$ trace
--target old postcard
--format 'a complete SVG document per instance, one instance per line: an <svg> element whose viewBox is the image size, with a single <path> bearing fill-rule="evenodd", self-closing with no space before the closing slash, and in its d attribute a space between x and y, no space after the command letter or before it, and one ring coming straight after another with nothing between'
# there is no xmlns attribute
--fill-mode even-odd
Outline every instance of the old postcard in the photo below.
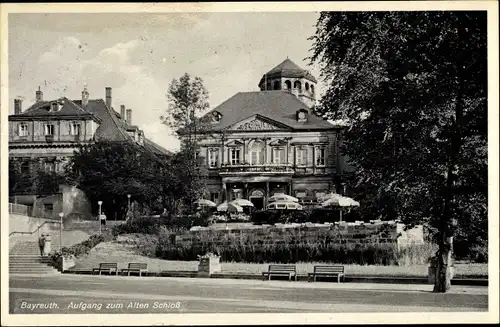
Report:
<svg viewBox="0 0 500 327"><path fill-rule="evenodd" d="M1 4L1 94L2 326L82 325L178 325L318 323L498 323L498 4L493 1L462 1L225 3Z"/></svg>

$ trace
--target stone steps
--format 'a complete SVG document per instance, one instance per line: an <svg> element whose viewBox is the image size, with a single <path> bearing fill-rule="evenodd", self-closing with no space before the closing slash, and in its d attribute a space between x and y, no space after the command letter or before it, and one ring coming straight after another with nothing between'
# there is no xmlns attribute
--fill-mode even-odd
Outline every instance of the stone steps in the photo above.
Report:
<svg viewBox="0 0 500 327"><path fill-rule="evenodd" d="M15 244L9 255L9 273L12 274L43 274L41 275L59 273L58 270L51 266L52 262L49 256L41 256L38 244L37 242L20 242Z"/></svg>

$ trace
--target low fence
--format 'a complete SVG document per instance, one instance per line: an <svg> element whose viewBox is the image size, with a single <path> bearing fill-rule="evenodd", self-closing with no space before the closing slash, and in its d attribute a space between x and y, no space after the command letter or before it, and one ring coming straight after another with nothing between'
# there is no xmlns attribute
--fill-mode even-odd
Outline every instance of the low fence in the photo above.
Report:
<svg viewBox="0 0 500 327"><path fill-rule="evenodd" d="M39 218L56 219L57 219L57 216L51 211L44 210L43 208L37 208L36 210L31 206L21 204L13 203L9 203L9 214L13 214L26 216Z"/></svg>
<svg viewBox="0 0 500 327"><path fill-rule="evenodd" d="M32 216L33 208L33 207L25 205L13 203L9 203L9 213L11 214L15 214L27 216Z"/></svg>

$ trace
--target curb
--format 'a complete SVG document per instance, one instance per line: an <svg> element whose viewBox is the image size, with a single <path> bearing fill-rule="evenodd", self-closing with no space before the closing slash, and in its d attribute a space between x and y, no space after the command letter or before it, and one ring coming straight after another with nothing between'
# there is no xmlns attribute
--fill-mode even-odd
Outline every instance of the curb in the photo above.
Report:
<svg viewBox="0 0 500 327"><path fill-rule="evenodd" d="M258 274L247 274L241 273L237 274L223 273L215 273L209 276L205 275L199 275L197 271L162 271L160 272L149 272L142 276L147 277L171 277L194 278L206 278L229 279L239 279L262 280L262 275ZM362 283L372 283L395 284L428 284L428 280L427 277L411 277L369 276L346 276L343 282ZM460 279L451 279L451 285L472 286L488 286L488 279L482 279L460 278ZM62 272L65 274L77 274L92 275L92 270L84 269L80 269L76 270L69 270ZM308 281L308 275L297 275L297 281Z"/></svg>

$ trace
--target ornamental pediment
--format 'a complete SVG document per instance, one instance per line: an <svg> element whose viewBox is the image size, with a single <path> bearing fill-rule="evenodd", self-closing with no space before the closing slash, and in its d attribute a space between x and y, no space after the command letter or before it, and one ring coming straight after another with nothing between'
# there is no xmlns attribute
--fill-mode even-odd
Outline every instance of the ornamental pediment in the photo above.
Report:
<svg viewBox="0 0 500 327"><path fill-rule="evenodd" d="M260 131L281 130L289 130L289 127L281 123L277 122L273 120L259 115L255 115L255 116L245 119L228 127L227 130L250 131Z"/></svg>

